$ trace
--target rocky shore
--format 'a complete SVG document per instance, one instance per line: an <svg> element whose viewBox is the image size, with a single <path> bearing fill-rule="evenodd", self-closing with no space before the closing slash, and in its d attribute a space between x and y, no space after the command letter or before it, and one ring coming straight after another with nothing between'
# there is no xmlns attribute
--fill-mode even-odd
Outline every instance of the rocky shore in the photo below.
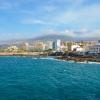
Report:
<svg viewBox="0 0 100 100"><path fill-rule="evenodd" d="M100 58L92 57L66 57L60 56L56 58L58 59L68 61L83 62L88 62L86 63L91 62L100 62Z"/></svg>
<svg viewBox="0 0 100 100"><path fill-rule="evenodd" d="M55 59L63 60L68 61L83 62L88 62L86 63L91 62L100 62L100 56L99 58L95 57L90 56L92 57L84 56L79 57L81 56L74 57L70 56L64 57L66 56L54 56ZM2 52L4 53L0 53L0 56L36 56L47 57L50 56L46 54L48 53L40 52L28 52L16 53Z"/></svg>

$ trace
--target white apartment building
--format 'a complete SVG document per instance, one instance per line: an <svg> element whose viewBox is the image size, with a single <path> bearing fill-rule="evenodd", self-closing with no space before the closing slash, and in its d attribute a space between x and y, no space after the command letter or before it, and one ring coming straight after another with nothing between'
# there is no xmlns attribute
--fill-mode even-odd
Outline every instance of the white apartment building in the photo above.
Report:
<svg viewBox="0 0 100 100"><path fill-rule="evenodd" d="M82 52L84 52L84 48L79 45L72 45L71 47L71 51Z"/></svg>
<svg viewBox="0 0 100 100"><path fill-rule="evenodd" d="M89 48L89 52L92 53L100 53L100 43L97 44L93 46L90 46Z"/></svg>
<svg viewBox="0 0 100 100"><path fill-rule="evenodd" d="M7 48L7 51L12 52L17 52L18 51L18 47L14 46L11 46Z"/></svg>

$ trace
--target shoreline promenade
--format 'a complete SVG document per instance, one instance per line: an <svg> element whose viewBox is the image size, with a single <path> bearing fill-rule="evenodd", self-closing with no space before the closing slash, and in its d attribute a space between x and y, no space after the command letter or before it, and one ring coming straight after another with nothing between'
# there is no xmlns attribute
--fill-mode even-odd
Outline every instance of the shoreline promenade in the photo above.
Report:
<svg viewBox="0 0 100 100"><path fill-rule="evenodd" d="M0 56L15 56L13 55L18 56L38 56L43 54L43 52L22 52L18 53L10 52L0 52Z"/></svg>

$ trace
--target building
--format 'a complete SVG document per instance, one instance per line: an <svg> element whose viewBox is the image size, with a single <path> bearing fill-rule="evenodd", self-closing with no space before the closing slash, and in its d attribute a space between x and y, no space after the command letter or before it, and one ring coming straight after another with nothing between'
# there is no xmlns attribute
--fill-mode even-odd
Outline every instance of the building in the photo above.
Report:
<svg viewBox="0 0 100 100"><path fill-rule="evenodd" d="M71 47L71 51L77 51L78 47L79 48L81 47L78 45L72 45Z"/></svg>
<svg viewBox="0 0 100 100"><path fill-rule="evenodd" d="M67 45L67 51L71 51L72 49L71 48L73 44L72 42L68 42Z"/></svg>
<svg viewBox="0 0 100 100"><path fill-rule="evenodd" d="M7 51L12 52L17 52L18 51L18 47L14 46L11 46L7 48Z"/></svg>
<svg viewBox="0 0 100 100"><path fill-rule="evenodd" d="M71 51L82 52L84 52L85 51L83 47L79 45L72 45L71 47Z"/></svg>
<svg viewBox="0 0 100 100"><path fill-rule="evenodd" d="M64 51L68 51L67 42L63 41L61 41L61 48L60 46L61 50L61 51L66 52Z"/></svg>
<svg viewBox="0 0 100 100"><path fill-rule="evenodd" d="M25 50L28 51L29 49L29 43L25 43Z"/></svg>
<svg viewBox="0 0 100 100"><path fill-rule="evenodd" d="M36 41L34 44L34 51L44 51L45 49L45 44L41 41Z"/></svg>
<svg viewBox="0 0 100 100"><path fill-rule="evenodd" d="M57 39L59 40L57 40L54 42L53 43L53 50L56 51L60 51L61 49L61 40Z"/></svg>
<svg viewBox="0 0 100 100"><path fill-rule="evenodd" d="M53 41L47 41L43 44L45 44L45 50L53 49Z"/></svg>
<svg viewBox="0 0 100 100"><path fill-rule="evenodd" d="M100 43L97 44L92 46L89 46L89 53L100 54Z"/></svg>

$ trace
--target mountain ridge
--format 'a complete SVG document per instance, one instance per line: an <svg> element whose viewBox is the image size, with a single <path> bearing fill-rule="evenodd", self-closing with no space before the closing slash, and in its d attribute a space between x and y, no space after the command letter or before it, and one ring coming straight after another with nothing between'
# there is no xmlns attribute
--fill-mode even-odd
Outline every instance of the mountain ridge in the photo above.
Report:
<svg viewBox="0 0 100 100"><path fill-rule="evenodd" d="M0 44L13 44L25 42L29 42L30 43L38 40L43 41L47 41L51 40L54 41L58 39L65 41L86 41L99 40L99 38L77 38L79 37L75 38L70 36L64 35L57 35L53 34L55 35L48 35L36 37L27 39L20 39L12 40L4 41L0 42Z"/></svg>

